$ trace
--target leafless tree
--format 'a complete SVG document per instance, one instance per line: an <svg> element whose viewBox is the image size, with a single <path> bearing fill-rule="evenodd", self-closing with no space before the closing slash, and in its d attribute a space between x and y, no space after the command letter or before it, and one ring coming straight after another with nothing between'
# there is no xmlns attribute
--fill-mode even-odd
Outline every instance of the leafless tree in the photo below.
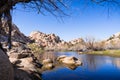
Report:
<svg viewBox="0 0 120 80"><path fill-rule="evenodd" d="M31 8L34 10L37 10L38 13L44 14L44 11L46 11L50 13L55 16L58 16L59 14L66 15L64 12L65 7L67 7L68 2L75 1L73 0L0 0L0 26L2 26L1 18L3 18L3 17L7 19L9 28L9 36L8 40L9 46L9 50L11 47L11 31L12 31L11 27L12 23L11 25L12 20L11 11L14 10L14 7L19 4L19 5L23 5L25 9L26 7ZM111 4L114 5L120 6L120 0L88 0L88 1L92 2L96 4L104 5L108 5L109 2L111 6ZM83 0L86 1L87 1L87 0Z"/></svg>
<svg viewBox="0 0 120 80"><path fill-rule="evenodd" d="M113 10L120 9L120 0L92 0L90 1L96 4L100 5L106 8L108 12L109 15L111 11L114 12Z"/></svg>
<svg viewBox="0 0 120 80"><path fill-rule="evenodd" d="M120 4L120 0L91 0L91 1L96 3L99 4L108 3L115 4L119 5Z"/></svg>
<svg viewBox="0 0 120 80"><path fill-rule="evenodd" d="M87 37L86 37L84 41L85 41L85 45L87 49L92 50L94 49L95 39L94 37L89 36Z"/></svg>
<svg viewBox="0 0 120 80"><path fill-rule="evenodd" d="M46 11L50 13L55 16L58 16L58 14L65 15L67 14L65 13L64 13L63 9L67 7L67 6L66 4L71 0L0 0L0 29L2 25L2 23L1 19L3 18L7 19L8 24L9 28L9 32L8 43L9 49L11 49L11 35L12 27L11 29L12 24L12 20L11 11L15 9L14 8L17 4L22 5L25 7L23 8L27 7L30 8L34 10L37 10L38 13L40 13L44 14L44 11ZM1 34L1 30L0 32Z"/></svg>

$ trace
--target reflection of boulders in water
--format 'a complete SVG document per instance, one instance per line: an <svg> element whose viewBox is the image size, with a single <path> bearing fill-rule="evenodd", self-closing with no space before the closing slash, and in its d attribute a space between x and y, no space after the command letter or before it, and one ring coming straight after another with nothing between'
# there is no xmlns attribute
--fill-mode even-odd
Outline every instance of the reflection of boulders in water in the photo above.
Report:
<svg viewBox="0 0 120 80"><path fill-rule="evenodd" d="M47 59L51 59L54 63L55 62L57 57L55 53L56 52L53 52L49 51L51 52L46 52L40 55L39 58L39 59L43 60Z"/></svg>
<svg viewBox="0 0 120 80"><path fill-rule="evenodd" d="M58 61L61 63L66 64L64 65L71 69L73 69L78 68L76 67L82 65L82 62L75 57L71 56L69 57L65 55L62 55L58 57L57 60Z"/></svg>
<svg viewBox="0 0 120 80"><path fill-rule="evenodd" d="M46 59L42 61L43 66L42 69L44 70L48 69L47 70L55 68L54 67L54 65L52 60L50 59Z"/></svg>
<svg viewBox="0 0 120 80"><path fill-rule="evenodd" d="M120 59L118 58L117 58L113 60L113 64L118 68L120 69Z"/></svg>
<svg viewBox="0 0 120 80"><path fill-rule="evenodd" d="M73 64L74 65L65 65L66 67L72 70L74 70L79 66L77 66Z"/></svg>

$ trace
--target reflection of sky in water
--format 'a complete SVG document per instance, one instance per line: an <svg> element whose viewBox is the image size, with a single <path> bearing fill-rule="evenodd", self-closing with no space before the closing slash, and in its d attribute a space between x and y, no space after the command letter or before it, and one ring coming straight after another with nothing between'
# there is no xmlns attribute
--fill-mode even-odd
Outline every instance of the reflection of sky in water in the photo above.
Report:
<svg viewBox="0 0 120 80"><path fill-rule="evenodd" d="M42 76L43 80L120 80L120 58L111 57L107 56L102 56L88 55L84 54L80 55L75 53L76 52L64 52L60 53L56 53L58 56L61 55L74 56L80 59L83 63L83 64L84 65L80 66L74 70L71 70L65 67L59 66L57 69L57 67L54 69L50 71L47 71L43 72Z"/></svg>

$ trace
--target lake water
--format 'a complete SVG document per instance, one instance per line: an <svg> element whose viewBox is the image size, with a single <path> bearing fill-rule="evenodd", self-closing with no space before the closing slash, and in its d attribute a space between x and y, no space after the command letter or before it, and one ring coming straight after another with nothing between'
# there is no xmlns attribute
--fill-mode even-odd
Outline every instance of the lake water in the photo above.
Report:
<svg viewBox="0 0 120 80"><path fill-rule="evenodd" d="M42 74L42 79L45 80L120 80L120 58L111 57L107 56L89 55L85 54L80 54L82 55L75 53L77 52L59 52L61 53L56 53L57 56L61 55L74 56L81 60L83 63L83 65L82 66L78 66L77 68L73 70L64 66L61 65L54 68L55 69L44 71Z"/></svg>

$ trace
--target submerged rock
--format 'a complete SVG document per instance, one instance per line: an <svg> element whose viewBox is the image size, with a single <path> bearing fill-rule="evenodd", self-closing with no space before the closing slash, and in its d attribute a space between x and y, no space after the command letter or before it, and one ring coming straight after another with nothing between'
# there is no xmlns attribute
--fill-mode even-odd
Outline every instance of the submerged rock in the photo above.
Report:
<svg viewBox="0 0 120 80"><path fill-rule="evenodd" d="M62 55L58 57L57 60L57 61L61 61L59 62L63 61L63 59L67 57L66 55Z"/></svg>
<svg viewBox="0 0 120 80"><path fill-rule="evenodd" d="M50 59L46 59L42 61L42 65L43 64L53 63L54 62Z"/></svg>
<svg viewBox="0 0 120 80"><path fill-rule="evenodd" d="M50 59L47 59L43 60L42 64L43 62L43 67L42 67L44 70L53 69L54 67L53 61Z"/></svg>
<svg viewBox="0 0 120 80"><path fill-rule="evenodd" d="M42 69L45 70L49 70L54 68L54 67L53 63L50 63L43 65Z"/></svg>

